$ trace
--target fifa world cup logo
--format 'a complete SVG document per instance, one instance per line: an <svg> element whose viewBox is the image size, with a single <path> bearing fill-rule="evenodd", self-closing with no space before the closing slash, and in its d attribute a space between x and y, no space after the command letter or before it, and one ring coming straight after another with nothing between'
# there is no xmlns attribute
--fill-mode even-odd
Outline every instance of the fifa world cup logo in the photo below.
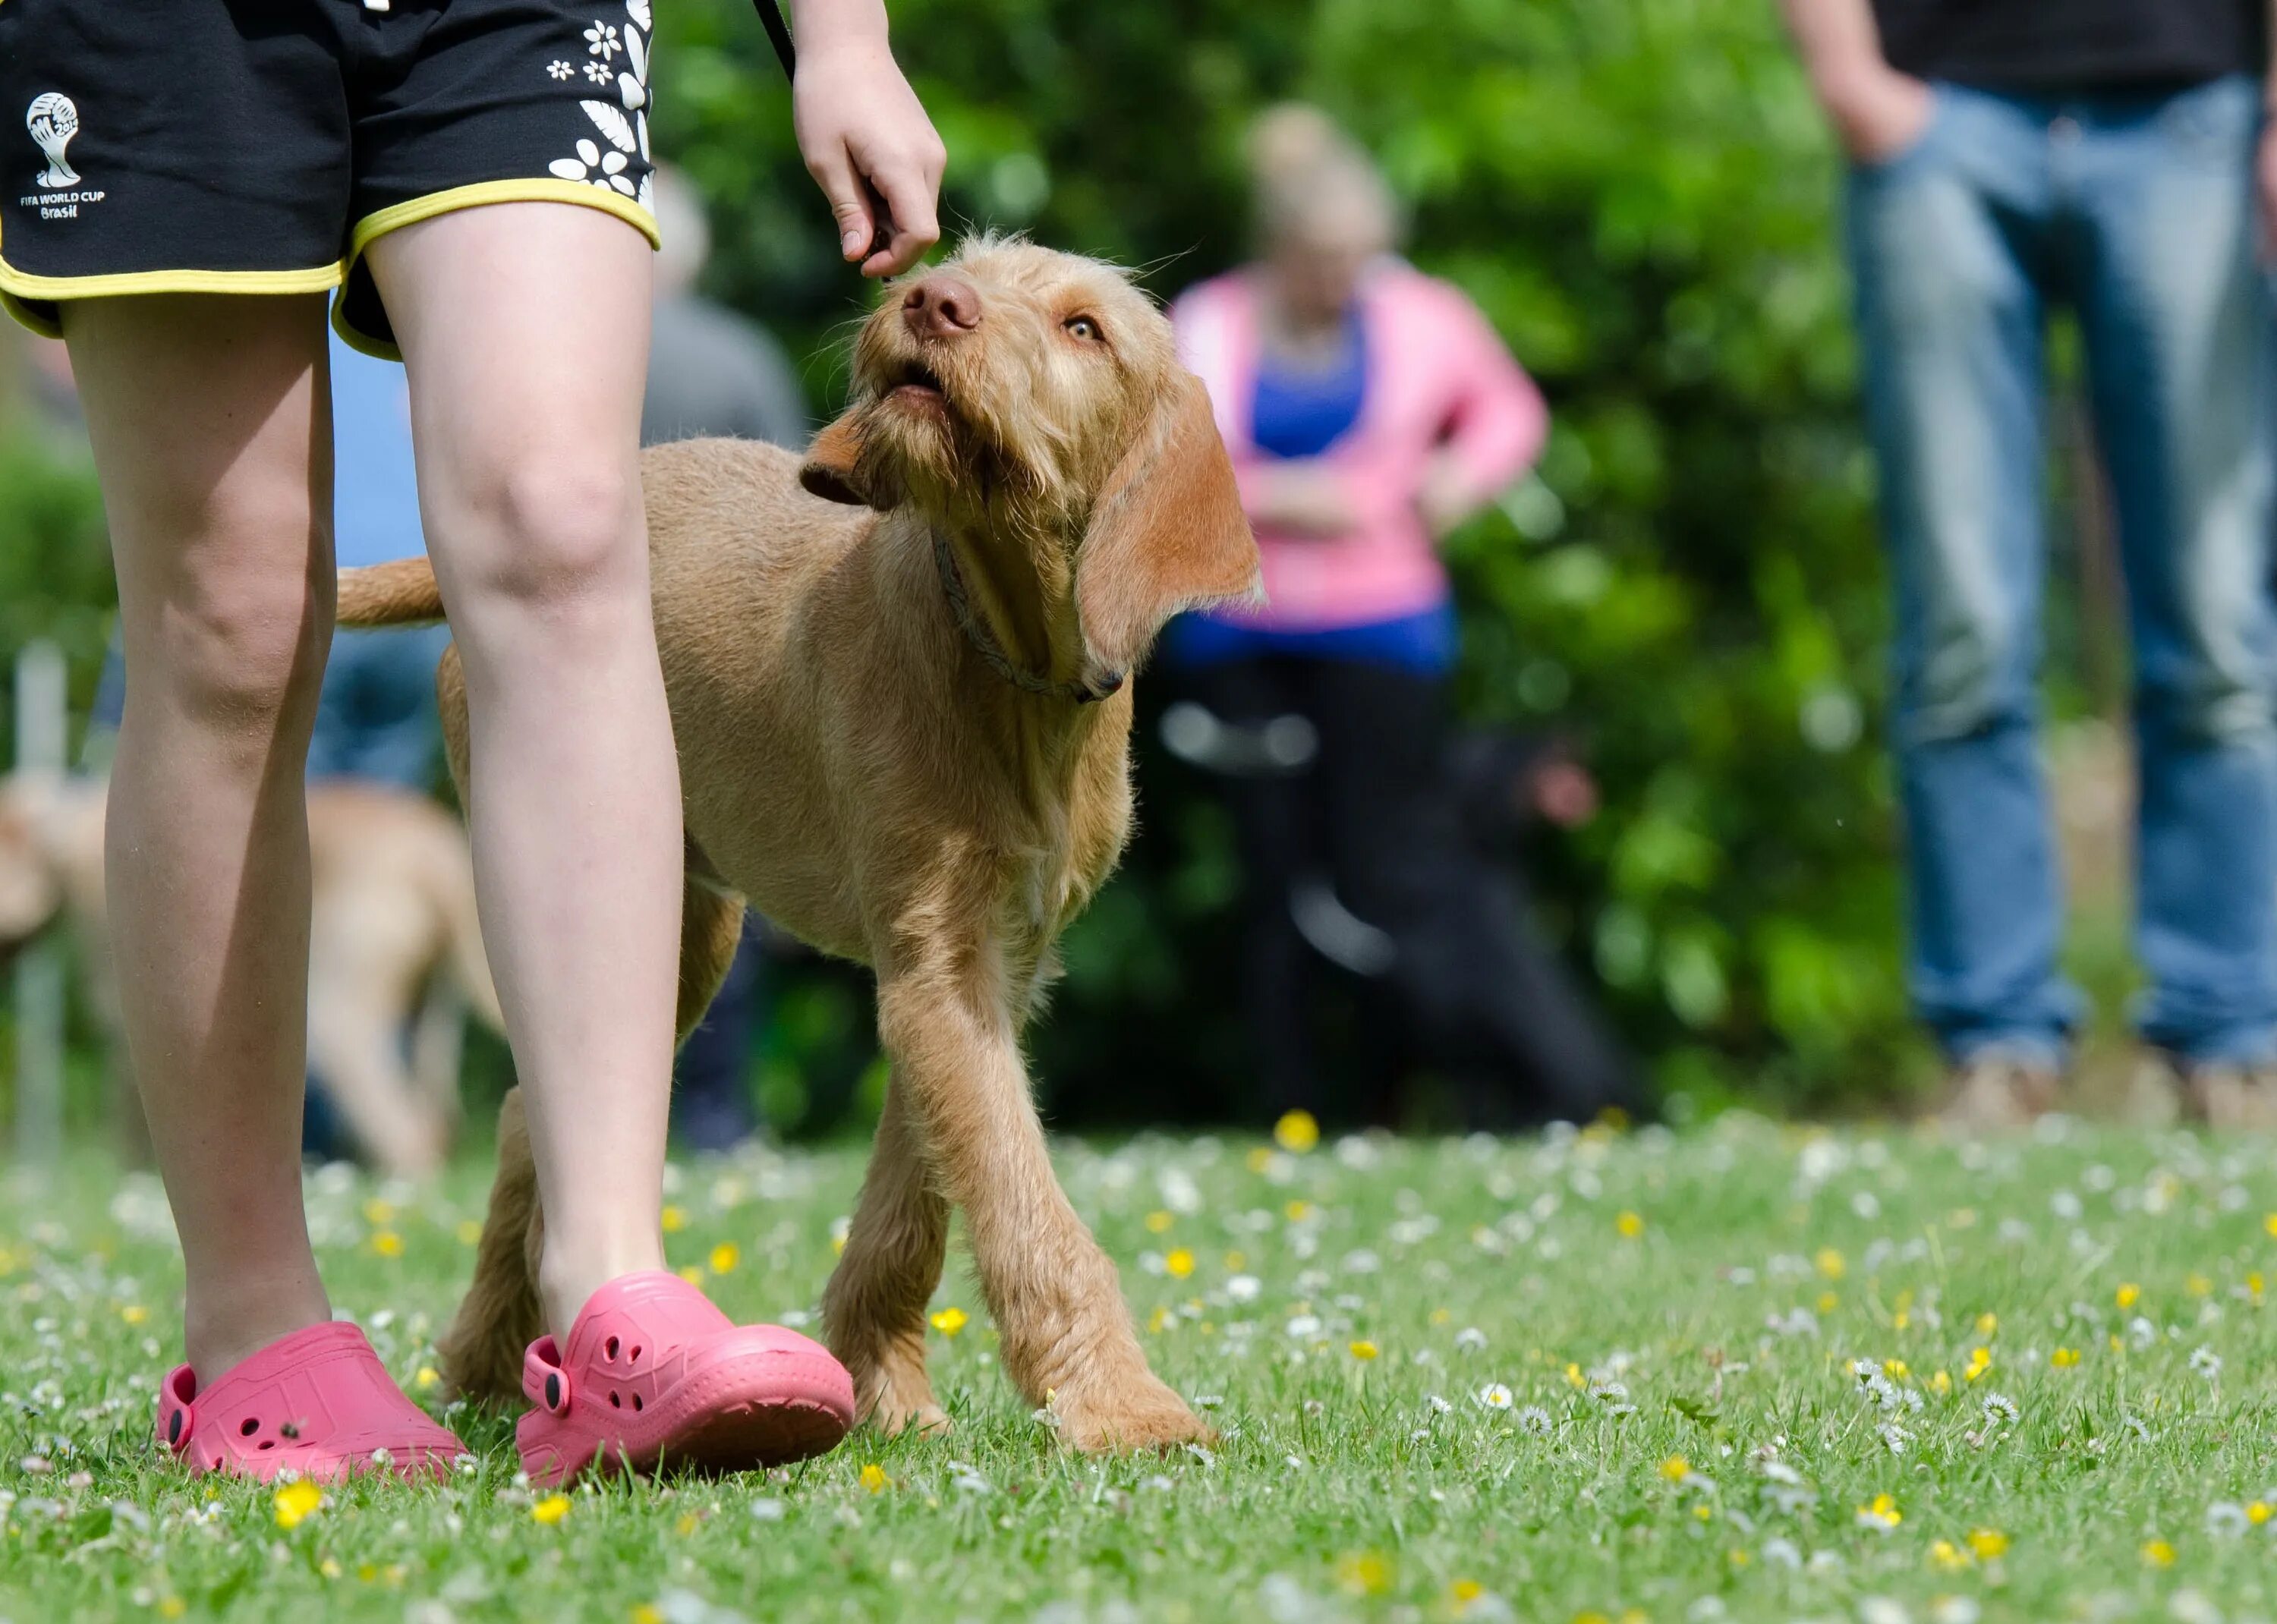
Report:
<svg viewBox="0 0 2277 1624"><path fill-rule="evenodd" d="M27 114L27 130L48 160L48 167L38 176L38 184L42 189L56 190L80 186L82 178L70 166L65 156L66 148L79 131L80 121L74 102L60 93L51 92L40 95L30 105Z"/></svg>

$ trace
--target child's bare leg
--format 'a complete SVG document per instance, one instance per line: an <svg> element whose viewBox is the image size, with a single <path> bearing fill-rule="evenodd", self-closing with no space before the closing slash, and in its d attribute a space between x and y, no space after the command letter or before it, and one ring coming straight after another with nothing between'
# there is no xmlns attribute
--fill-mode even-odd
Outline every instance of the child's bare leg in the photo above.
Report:
<svg viewBox="0 0 2277 1624"><path fill-rule="evenodd" d="M619 1274L663 1266L659 1218L677 974L682 854L679 779L652 625L636 443L644 380L651 280L649 245L621 219L575 204L526 203L473 208L405 227L374 244L370 259L407 362L427 535L465 667L472 747L468 804L484 930L522 1084L545 1221L540 1286L550 1329L563 1336L591 1292Z"/></svg>
<svg viewBox="0 0 2277 1624"><path fill-rule="evenodd" d="M307 1238L300 1174L310 898L303 769L331 625L331 431L322 304L316 298L169 296L95 299L65 305L65 328L102 478L116 562L129 683L110 791L107 838L108 887L118 988L130 1055L183 1247L188 1360L203 1383L270 1340L330 1317Z"/></svg>

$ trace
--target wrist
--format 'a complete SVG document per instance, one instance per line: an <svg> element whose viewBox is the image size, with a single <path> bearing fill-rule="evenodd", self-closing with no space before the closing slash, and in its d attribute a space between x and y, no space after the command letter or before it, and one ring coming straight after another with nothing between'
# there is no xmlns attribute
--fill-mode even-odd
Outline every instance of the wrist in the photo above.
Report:
<svg viewBox="0 0 2277 1624"><path fill-rule="evenodd" d="M1869 56L1815 65L1809 78L1815 95L1829 116L1839 120L1854 115L1896 75L1880 57Z"/></svg>
<svg viewBox="0 0 2277 1624"><path fill-rule="evenodd" d="M873 51L889 54L887 17L882 0L791 0L796 42L801 55L832 55L850 51Z"/></svg>

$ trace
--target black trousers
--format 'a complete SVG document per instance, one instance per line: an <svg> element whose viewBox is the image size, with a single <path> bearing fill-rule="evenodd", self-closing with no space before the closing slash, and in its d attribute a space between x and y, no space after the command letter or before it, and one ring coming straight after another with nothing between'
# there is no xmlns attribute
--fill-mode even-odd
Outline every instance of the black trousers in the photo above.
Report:
<svg viewBox="0 0 2277 1624"><path fill-rule="evenodd" d="M1439 679L1374 664L1277 656L1210 666L1188 674L1197 697L1226 722L1254 725L1289 713L1305 717L1318 732L1318 752L1309 769L1288 778L1226 778L1246 879L1244 1001L1270 1108L1321 1108L1313 1016L1329 968L1298 930L1291 900L1307 880L1327 880L1344 908L1390 937L1394 952L1379 983L1413 1056L1457 1083L1470 1126L1502 1128L1560 1119L1585 1121L1610 1104L1635 1111L1640 1096L1630 1067L1567 971L1531 926L1516 877L1487 858L1466 832L1446 771L1447 719L1443 684Z"/></svg>

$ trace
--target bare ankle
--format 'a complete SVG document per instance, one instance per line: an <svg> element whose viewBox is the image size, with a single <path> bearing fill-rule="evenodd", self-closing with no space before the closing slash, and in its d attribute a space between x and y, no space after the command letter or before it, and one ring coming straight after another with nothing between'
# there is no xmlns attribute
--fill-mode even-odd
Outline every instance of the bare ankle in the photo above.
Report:
<svg viewBox="0 0 2277 1624"><path fill-rule="evenodd" d="M191 1291L186 1299L185 1321L186 1357L201 1387L206 1386L248 1356L278 1339L331 1318L330 1303L313 1273L306 1279Z"/></svg>
<svg viewBox="0 0 2277 1624"><path fill-rule="evenodd" d="M611 1244L573 1248L560 1244L554 1231L548 1229L538 1273L539 1294L547 1329L564 1347L577 1317L594 1293L611 1281L628 1274L666 1268L659 1238L651 1245L635 1240Z"/></svg>

